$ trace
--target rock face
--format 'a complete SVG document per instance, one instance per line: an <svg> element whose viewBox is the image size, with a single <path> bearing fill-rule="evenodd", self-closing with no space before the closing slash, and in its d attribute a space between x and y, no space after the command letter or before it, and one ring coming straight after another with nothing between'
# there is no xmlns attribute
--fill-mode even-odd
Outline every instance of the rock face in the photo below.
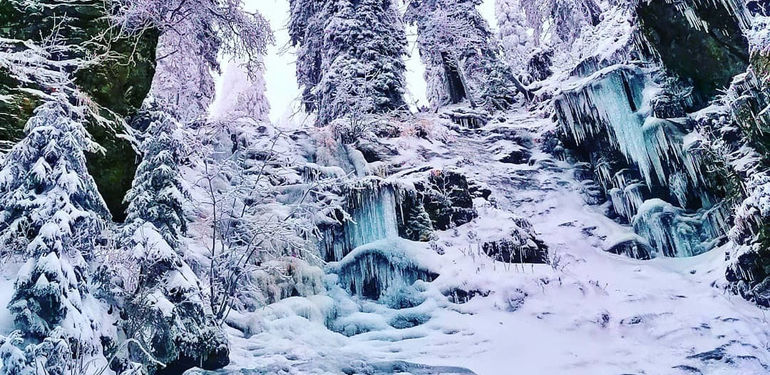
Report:
<svg viewBox="0 0 770 375"><path fill-rule="evenodd" d="M654 0L649 2L639 2L635 10L638 36L642 43L619 48L610 59L599 56L586 58L573 70L574 84L566 88L554 99L562 143L581 164L578 172L580 181L595 180L595 184L585 182L587 202L598 204L609 199L617 221L630 224L643 240L618 243L608 251L645 259L658 255L673 256L690 256L702 253L725 241L731 217L730 203L722 203L735 194L727 174L718 172L725 162L704 147L697 121L688 113L702 108L737 75L745 71L749 61L745 33L748 23L741 5L731 7L723 2L682 1L675 3ZM733 103L755 115L762 103L749 104L737 99ZM750 93L742 99L750 102L763 94ZM747 126L762 133L755 125Z"/></svg>
<svg viewBox="0 0 770 375"><path fill-rule="evenodd" d="M110 47L112 52L120 55L117 59L86 67L75 74L75 84L103 108L101 115L113 121L111 129L91 121L86 128L105 150L104 154L88 154L88 167L114 218L119 221L124 217L125 206L122 201L126 191L130 188L135 169L136 155L130 143L120 136L125 131L118 120L135 114L149 90L154 71L155 49L158 36L150 31L137 38L123 39L113 42ZM67 43L83 45L106 27L102 1L88 0L74 3L51 0L39 1L30 6L27 2L12 0L0 3L0 37L18 40L39 40L55 29L54 25L64 20L66 25L59 28L61 36ZM10 95L11 100L0 102L0 143L13 144L22 136L25 123L40 102L39 98L25 89L39 89L33 81L19 82L6 71L0 71L0 95ZM90 53L103 53L103 50L90 49ZM85 56L62 56L59 58L81 58Z"/></svg>
<svg viewBox="0 0 770 375"><path fill-rule="evenodd" d="M434 228L438 230L446 230L452 227L465 224L473 220L478 215L473 205L473 199L471 195L469 185L466 177L459 173L452 171L432 170L426 183L415 184L417 191L422 195L423 205L432 222Z"/></svg>
<svg viewBox="0 0 770 375"><path fill-rule="evenodd" d="M229 349L226 345L212 347L210 351L202 356L190 357L184 354L174 361L169 363L164 368L156 370L155 375L174 375L181 374L190 369L199 368L203 370L217 370L225 367L230 363L229 356Z"/></svg>
<svg viewBox="0 0 770 375"><path fill-rule="evenodd" d="M665 66L678 76L692 85L694 104L703 107L721 89L727 87L734 76L745 71L748 64L748 44L741 30L740 19L735 17L721 2L687 1L682 5L662 0L655 0L648 2L639 2L637 13L640 17L642 30L648 40L659 54ZM681 10L682 6L689 7L707 26L694 27Z"/></svg>
<svg viewBox="0 0 770 375"><path fill-rule="evenodd" d="M531 78L536 81L541 81L550 77L554 72L551 70L554 51L550 49L544 49L546 50L541 50L532 55L532 56L527 64L527 71Z"/></svg>
<svg viewBox="0 0 770 375"><path fill-rule="evenodd" d="M763 306L770 306L770 273L767 268L770 263L770 223L767 210L762 208L770 189L770 179L766 171L770 162L767 156L770 149L770 140L766 133L770 119L770 114L761 110L770 105L770 94L766 83L756 77L755 72L751 69L746 73L735 78L724 99L728 113L715 113L702 120L702 128L714 142L722 142L736 156L733 160L715 170L725 182L724 186L734 201L743 200L737 206L733 228L730 233L730 237L739 247L730 254L729 265L725 275L733 291ZM742 162L743 159L753 161L748 163Z"/></svg>
<svg viewBox="0 0 770 375"><path fill-rule="evenodd" d="M548 260L548 247L537 237L531 224L524 219L518 218L514 220L514 225L509 237L493 241L483 242L481 249L486 255L498 261L509 263L546 263Z"/></svg>
<svg viewBox="0 0 770 375"><path fill-rule="evenodd" d="M747 299L752 300L758 304L766 307L770 307L770 274L767 272L766 265L770 263L770 255L765 248L757 246L746 250L731 259L731 263L726 272L726 279L731 285L733 291Z"/></svg>
<svg viewBox="0 0 770 375"><path fill-rule="evenodd" d="M513 235L511 239L489 242L485 242L482 246L482 251L487 255L495 260L507 263L546 263L548 254L546 245L534 238L519 238Z"/></svg>
<svg viewBox="0 0 770 375"><path fill-rule="evenodd" d="M401 193L399 201L399 208L396 213L398 218L398 233L400 237L421 242L429 241L432 237L434 230L433 223L430 216L423 205L423 198L419 192L415 191L406 191Z"/></svg>

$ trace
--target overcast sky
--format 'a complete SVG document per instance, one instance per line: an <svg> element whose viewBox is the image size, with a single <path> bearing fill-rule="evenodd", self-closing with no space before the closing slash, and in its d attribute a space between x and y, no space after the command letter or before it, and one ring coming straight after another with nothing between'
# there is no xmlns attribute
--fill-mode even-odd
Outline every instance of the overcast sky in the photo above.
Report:
<svg viewBox="0 0 770 375"><path fill-rule="evenodd" d="M289 5L288 0L245 0L246 10L251 11L257 10L263 14L270 22L275 34L276 44L271 47L265 61L266 73L267 95L271 105L271 120L277 121L291 114L297 108L299 93L295 77L295 50L289 46L289 39L286 27L289 17ZM409 93L407 99L410 104L427 104L425 97L425 82L423 76L424 69L414 44L416 36L414 28L409 28L407 31L410 44L408 52L409 56L406 61L407 69L406 79ZM495 29L494 14L494 0L486 0L479 8L482 14L489 22L491 26Z"/></svg>

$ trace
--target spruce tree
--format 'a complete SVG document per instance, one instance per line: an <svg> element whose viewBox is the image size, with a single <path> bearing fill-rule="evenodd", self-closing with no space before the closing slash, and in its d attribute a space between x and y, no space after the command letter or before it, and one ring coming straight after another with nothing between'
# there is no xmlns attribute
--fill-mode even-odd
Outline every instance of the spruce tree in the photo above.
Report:
<svg viewBox="0 0 770 375"><path fill-rule="evenodd" d="M29 339L42 341L51 335L54 330L71 345L70 350L77 355L87 355L97 352L99 343L97 333L99 322L85 305L90 297L88 290L89 266L87 262L93 259L95 247L109 214L92 178L87 171L84 151L97 149L82 124L82 108L72 105L63 86L49 96L46 102L36 109L25 128L26 136L5 156L0 174L0 244L8 251L26 260L17 277L14 293L8 307L14 317L17 328Z"/></svg>
<svg viewBox="0 0 770 375"><path fill-rule="evenodd" d="M502 62L499 49L486 21L477 10L480 0L416 0L411 2L405 16L406 21L417 26L418 34L418 46L422 60L426 67L427 95L434 108L467 100L473 106L484 104L491 108L504 109L513 103L516 90L525 91L523 87L513 75L510 69Z"/></svg>
<svg viewBox="0 0 770 375"><path fill-rule="evenodd" d="M298 84L302 90L302 102L306 112L312 112L317 109L317 105L314 91L321 78L322 52L324 37L324 29L325 21L321 16L321 11L326 0L290 0L291 15L288 28L291 42L297 49L296 75Z"/></svg>
<svg viewBox="0 0 770 375"><path fill-rule="evenodd" d="M139 278L126 306L128 318L123 327L127 335L136 339L148 348L154 359L168 365L161 369L153 364L142 351L133 350L131 360L146 364L152 373L180 373L191 367L200 366L206 369L218 368L227 364L229 352L225 335L206 312L198 278L186 262L182 254L183 247L180 240L187 227L183 206L185 195L179 168L181 161L181 143L177 136L179 132L179 124L167 114L161 111L153 111L141 148L143 159L138 168L133 186L126 198L129 203L126 225L123 232L124 245L139 270Z"/></svg>
<svg viewBox="0 0 770 375"><path fill-rule="evenodd" d="M300 57L297 68L298 80L304 91L304 101L307 109L318 111L318 124L326 124L338 118L386 112L404 107L404 79L405 65L402 59L406 52L406 35L398 11L391 0L324 0L305 9L306 1L294 0L292 4L292 20L289 27L293 42L300 46Z"/></svg>

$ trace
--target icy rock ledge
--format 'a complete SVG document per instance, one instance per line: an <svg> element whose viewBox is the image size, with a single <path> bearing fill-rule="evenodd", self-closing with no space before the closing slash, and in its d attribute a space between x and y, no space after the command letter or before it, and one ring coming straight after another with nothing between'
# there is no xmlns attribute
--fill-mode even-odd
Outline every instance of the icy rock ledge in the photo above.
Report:
<svg viewBox="0 0 770 375"><path fill-rule="evenodd" d="M376 300L388 289L410 286L417 280L432 281L438 276L438 265L434 258L436 254L432 252L425 246L419 243L399 238L390 238L357 247L338 262L329 263L327 271L339 275L338 283L352 295L356 295Z"/></svg>
<svg viewBox="0 0 770 375"><path fill-rule="evenodd" d="M652 247L658 249L664 256L673 257L688 257L701 254L711 249L720 238L719 234L723 232L718 220L713 220L713 215L719 212L718 207L714 210L701 210L695 213L688 213L684 210L660 199L655 198L645 201L641 206L633 221L634 231L647 240Z"/></svg>

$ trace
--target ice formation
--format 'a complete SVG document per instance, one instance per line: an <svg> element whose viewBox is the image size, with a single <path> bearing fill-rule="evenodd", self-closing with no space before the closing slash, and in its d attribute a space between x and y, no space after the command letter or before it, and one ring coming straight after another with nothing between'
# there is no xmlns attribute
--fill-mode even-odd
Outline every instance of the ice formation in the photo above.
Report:
<svg viewBox="0 0 770 375"><path fill-rule="evenodd" d="M603 186L615 212L624 220L632 223L635 230L664 256L693 256L710 249L711 241L726 234L722 209L712 209L714 200L704 186L702 156L698 151L697 134L693 132L688 118L656 118L657 108L666 104L665 90L655 82L655 72L632 65L621 64L608 67L585 78L578 79L555 100L556 113L566 137L577 149L597 155L593 165L597 180ZM613 159L612 152L619 152L624 160ZM697 212L685 210L693 207L700 208ZM665 199L676 203L679 207L668 204ZM596 150L597 146L605 145L601 151ZM697 234L703 229L704 236Z"/></svg>
<svg viewBox="0 0 770 375"><path fill-rule="evenodd" d="M346 191L347 198L345 208L351 218L342 221L341 226L333 226L327 230L321 244L327 261L339 261L355 248L380 240L399 237L396 216L396 200L394 190L392 186L377 179L367 179L357 183L353 183Z"/></svg>
<svg viewBox="0 0 770 375"><path fill-rule="evenodd" d="M418 280L431 281L437 276L436 267L425 257L431 253L415 242L398 238L391 238L359 246L338 262L330 264L330 269L339 275L339 284L352 294L366 297L372 299L377 299L390 288L397 288L409 286Z"/></svg>
<svg viewBox="0 0 770 375"><path fill-rule="evenodd" d="M648 185L658 182L666 184L666 167L669 162L668 155L677 156L676 143L670 142L665 132L661 131L662 124L657 119L647 118L649 107L649 96L654 94L654 90L648 87L644 73L637 67L625 65L616 65L602 70L579 82L574 89L565 91L556 102L557 111L568 135L578 144L595 137L606 136L611 145L621 151L628 161L636 164Z"/></svg>

